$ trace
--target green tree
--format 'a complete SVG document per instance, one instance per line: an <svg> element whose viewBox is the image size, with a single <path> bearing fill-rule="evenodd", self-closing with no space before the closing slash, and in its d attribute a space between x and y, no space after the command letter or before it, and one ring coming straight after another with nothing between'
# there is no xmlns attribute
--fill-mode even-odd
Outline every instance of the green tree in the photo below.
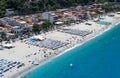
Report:
<svg viewBox="0 0 120 78"><path fill-rule="evenodd" d="M4 8L2 9L0 11L1 12L0 16L3 16L4 15L4 11L6 10L2 10L5 9L6 9L4 5L5 1L7 1L7 8L12 8L16 10L20 13L26 14L30 13L41 12L48 10L54 10L62 8L67 8L72 6L83 5L90 4L94 2L98 2L96 3L103 2L113 2L117 1L120 2L120 0L30 0L32 1L28 0L0 0L0 8Z"/></svg>
<svg viewBox="0 0 120 78"><path fill-rule="evenodd" d="M40 25L36 23L34 24L33 25L33 31L36 32L40 31Z"/></svg>
<svg viewBox="0 0 120 78"><path fill-rule="evenodd" d="M1 37L0 40L1 46L2 44L3 39Z"/></svg>
<svg viewBox="0 0 120 78"><path fill-rule="evenodd" d="M42 24L42 29L45 31L49 29L52 25L50 22L47 21Z"/></svg>
<svg viewBox="0 0 120 78"><path fill-rule="evenodd" d="M4 40L6 40L7 37L5 32L4 32L2 33L1 34L1 38Z"/></svg>
<svg viewBox="0 0 120 78"><path fill-rule="evenodd" d="M6 5L7 5L5 0L0 0L0 18L4 16L6 11Z"/></svg>

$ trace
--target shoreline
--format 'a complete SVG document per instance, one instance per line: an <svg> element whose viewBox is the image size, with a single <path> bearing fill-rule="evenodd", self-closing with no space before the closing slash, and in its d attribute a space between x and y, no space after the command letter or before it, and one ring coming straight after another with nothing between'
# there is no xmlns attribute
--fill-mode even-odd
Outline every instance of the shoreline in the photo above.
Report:
<svg viewBox="0 0 120 78"><path fill-rule="evenodd" d="M85 39L82 43L78 43L76 44L71 47L69 47L69 48L64 50L58 53L60 54L56 55L53 55L53 57L51 56L47 58L42 60L41 62L40 60L40 64L37 66L33 65L28 68L27 68L22 71L21 70L21 74L20 72L15 75L9 78L19 78L23 77L27 74L39 67L40 67L49 62L50 62L60 56L70 51L71 50L76 48L77 47L81 46L91 40L99 36L101 36L101 35L115 27L116 27L116 25L120 24L119 19L116 23L116 21L112 24L108 26L109 27L105 29L101 32L100 30L98 33L95 34L91 34L93 35L88 38L90 39ZM20 74L19 75L19 73L20 73Z"/></svg>

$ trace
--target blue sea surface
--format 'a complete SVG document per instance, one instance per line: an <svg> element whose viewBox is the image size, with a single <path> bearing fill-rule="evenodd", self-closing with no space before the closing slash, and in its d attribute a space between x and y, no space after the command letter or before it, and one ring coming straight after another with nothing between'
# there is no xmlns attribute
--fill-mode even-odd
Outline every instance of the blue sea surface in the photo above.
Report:
<svg viewBox="0 0 120 78"><path fill-rule="evenodd" d="M81 46L75 48L68 52L53 60L40 67L39 67L31 72L30 72L23 77L24 78L120 78L120 23L119 25L115 27L109 31L106 32L100 36L93 39L89 41ZM73 67L70 67L69 64L73 63Z"/></svg>

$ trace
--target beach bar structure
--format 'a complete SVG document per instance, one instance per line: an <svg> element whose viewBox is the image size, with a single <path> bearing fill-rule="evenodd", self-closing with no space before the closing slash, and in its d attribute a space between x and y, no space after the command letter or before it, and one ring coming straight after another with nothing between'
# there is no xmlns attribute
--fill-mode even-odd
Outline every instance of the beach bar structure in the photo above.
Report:
<svg viewBox="0 0 120 78"><path fill-rule="evenodd" d="M42 36L35 36L30 39L39 40L40 41L46 39Z"/></svg>

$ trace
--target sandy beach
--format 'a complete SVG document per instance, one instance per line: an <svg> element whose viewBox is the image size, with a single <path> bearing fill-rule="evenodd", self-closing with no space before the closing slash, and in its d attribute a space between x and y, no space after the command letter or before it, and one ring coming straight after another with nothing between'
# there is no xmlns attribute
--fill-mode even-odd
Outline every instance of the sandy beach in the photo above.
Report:
<svg viewBox="0 0 120 78"><path fill-rule="evenodd" d="M73 25L68 27L68 28L73 29L78 29L83 30L92 31L92 33L84 37L84 38L80 36L71 34L65 33L60 30L56 30L48 32L44 34L40 34L40 36L42 36L46 38L57 40L64 42L70 43L69 44L56 50L53 50L45 48L41 48L27 43L27 42L29 39L24 40L15 42L11 44L15 46L15 48L0 50L0 58L4 59L17 61L21 62L25 64L26 65L18 69L16 68L9 70L11 71L6 72L2 78L19 78L27 73L44 64L47 62L51 61L51 60L56 58L72 49L78 46L80 46L90 40L100 35L114 27L114 26L120 22L120 15L116 14L113 14L116 16L112 17L106 16L102 16L106 22L107 21L111 22L111 24L109 26L98 24L92 20L87 21L83 23ZM36 60L40 63L37 66L32 64L32 63L35 59ZM92 24L91 26L84 24L88 22ZM3 43L4 45L4 42Z"/></svg>

